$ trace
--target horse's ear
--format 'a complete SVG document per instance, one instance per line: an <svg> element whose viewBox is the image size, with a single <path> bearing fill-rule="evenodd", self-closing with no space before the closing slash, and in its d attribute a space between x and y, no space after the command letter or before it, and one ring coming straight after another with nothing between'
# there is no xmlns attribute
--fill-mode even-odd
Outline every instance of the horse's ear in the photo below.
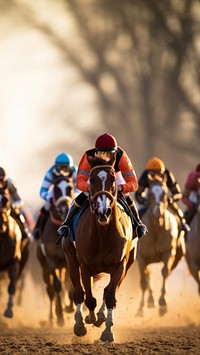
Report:
<svg viewBox="0 0 200 355"><path fill-rule="evenodd" d="M109 162L109 164L113 167L114 167L116 160L116 153L115 153L113 154L112 155L112 156Z"/></svg>

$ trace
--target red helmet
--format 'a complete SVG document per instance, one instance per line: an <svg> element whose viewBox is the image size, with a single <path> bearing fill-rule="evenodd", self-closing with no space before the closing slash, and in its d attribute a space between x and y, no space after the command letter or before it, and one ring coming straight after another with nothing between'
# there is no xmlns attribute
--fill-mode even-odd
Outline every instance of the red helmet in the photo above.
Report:
<svg viewBox="0 0 200 355"><path fill-rule="evenodd" d="M96 150L101 151L107 151L116 150L117 146L117 142L113 135L104 133L106 134L104 134L100 136L96 139L95 146Z"/></svg>

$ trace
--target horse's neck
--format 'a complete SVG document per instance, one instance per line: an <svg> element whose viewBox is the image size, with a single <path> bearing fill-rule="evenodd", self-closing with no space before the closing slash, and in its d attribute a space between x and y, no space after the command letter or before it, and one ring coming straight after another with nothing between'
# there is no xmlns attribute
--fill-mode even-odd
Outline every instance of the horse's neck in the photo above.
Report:
<svg viewBox="0 0 200 355"><path fill-rule="evenodd" d="M178 223L174 214L174 213L167 208L167 205L165 205L161 214L159 210L157 210L157 214L155 213L156 211L153 211L153 205L148 209L147 212L149 223L150 224L155 228L168 229L166 230L171 229L173 224L176 223L176 224L178 228ZM158 207L159 209L159 206Z"/></svg>
<svg viewBox="0 0 200 355"><path fill-rule="evenodd" d="M50 210L49 216L53 224L60 225L63 221L60 216L55 206L52 206L52 208Z"/></svg>

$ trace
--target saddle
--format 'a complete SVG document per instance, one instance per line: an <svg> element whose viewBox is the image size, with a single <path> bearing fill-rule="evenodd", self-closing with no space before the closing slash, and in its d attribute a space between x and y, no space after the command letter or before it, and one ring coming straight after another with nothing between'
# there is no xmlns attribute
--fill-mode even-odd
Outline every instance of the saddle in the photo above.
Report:
<svg viewBox="0 0 200 355"><path fill-rule="evenodd" d="M75 240L76 231L79 220L81 216L89 205L89 201L88 198L82 206L81 206L79 211L75 216L70 227L70 238L73 243ZM132 221L132 214L130 209L124 197L122 196L117 196L117 201L119 204L124 210L131 219Z"/></svg>

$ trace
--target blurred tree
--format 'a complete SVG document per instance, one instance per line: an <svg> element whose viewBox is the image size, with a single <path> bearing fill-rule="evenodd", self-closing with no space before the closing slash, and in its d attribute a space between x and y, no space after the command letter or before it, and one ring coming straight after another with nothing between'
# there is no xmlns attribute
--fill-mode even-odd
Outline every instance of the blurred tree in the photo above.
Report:
<svg viewBox="0 0 200 355"><path fill-rule="evenodd" d="M117 136L120 143L131 152L133 159L137 160L138 170L142 169L146 160L153 155L158 155L165 159L173 159L181 163L183 152L187 152L185 164L199 160L200 147L199 143L200 123L200 92L199 88L200 68L199 63L200 49L199 45L200 31L200 4L198 0L170 0L166 1L152 0L83 0L63 0L23 1L13 0L8 2L0 1L1 10L11 12L16 18L16 10L27 26L33 26L43 33L59 51L66 65L69 60L80 74L84 82L90 85L96 93L99 113L106 130Z"/></svg>

